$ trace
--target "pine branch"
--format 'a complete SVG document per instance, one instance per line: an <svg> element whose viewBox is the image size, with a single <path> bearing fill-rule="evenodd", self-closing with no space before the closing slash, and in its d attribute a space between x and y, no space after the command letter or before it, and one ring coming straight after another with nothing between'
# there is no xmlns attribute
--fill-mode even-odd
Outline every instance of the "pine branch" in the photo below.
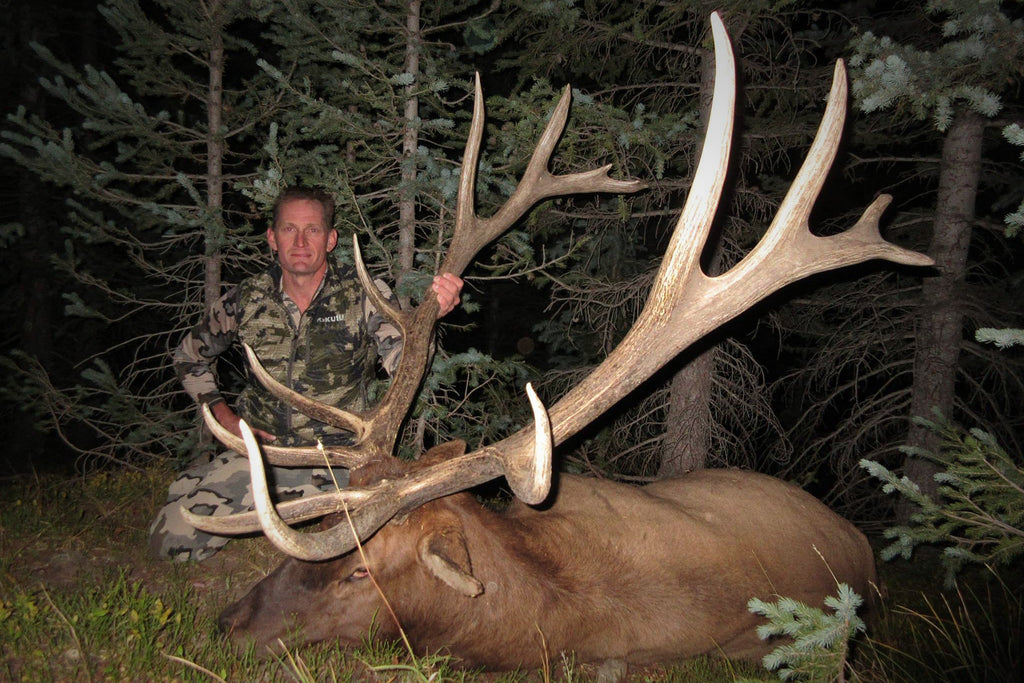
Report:
<svg viewBox="0 0 1024 683"><path fill-rule="evenodd" d="M946 568L946 581L950 586L965 564L1007 565L1024 554L1024 469L986 432L977 429L966 432L939 417L932 422L921 418L918 422L941 436L943 446L938 452L904 449L907 454L926 458L943 468L934 476L939 485L937 499L924 495L913 481L896 475L877 462L864 460L860 463L871 475L882 481L884 493L897 492L918 506L907 524L887 529L885 535L893 541L880 555L887 560L898 556L908 559L919 544L943 545L942 561Z"/></svg>

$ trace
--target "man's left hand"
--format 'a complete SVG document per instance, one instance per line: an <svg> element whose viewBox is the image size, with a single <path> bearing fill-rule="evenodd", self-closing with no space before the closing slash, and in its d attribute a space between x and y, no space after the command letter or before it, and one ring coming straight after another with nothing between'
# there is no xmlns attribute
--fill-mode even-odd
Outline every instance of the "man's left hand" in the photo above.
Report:
<svg viewBox="0 0 1024 683"><path fill-rule="evenodd" d="M445 273L434 277L431 288L435 293L437 297L439 305L438 319L451 312L460 302L460 294L465 282L459 277L451 273Z"/></svg>

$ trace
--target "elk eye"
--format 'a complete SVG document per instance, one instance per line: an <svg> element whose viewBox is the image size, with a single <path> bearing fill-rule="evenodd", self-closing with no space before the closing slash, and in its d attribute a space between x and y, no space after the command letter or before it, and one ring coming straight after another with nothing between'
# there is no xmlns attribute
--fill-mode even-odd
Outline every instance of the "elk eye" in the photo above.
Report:
<svg viewBox="0 0 1024 683"><path fill-rule="evenodd" d="M352 582L361 580L367 578L369 574L368 570L364 567L358 567L347 579L347 581Z"/></svg>

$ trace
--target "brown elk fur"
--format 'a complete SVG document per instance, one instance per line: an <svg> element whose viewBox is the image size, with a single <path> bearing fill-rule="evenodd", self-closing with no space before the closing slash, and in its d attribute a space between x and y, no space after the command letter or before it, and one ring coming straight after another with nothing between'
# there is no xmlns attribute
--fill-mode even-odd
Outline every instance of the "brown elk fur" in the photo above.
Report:
<svg viewBox="0 0 1024 683"><path fill-rule="evenodd" d="M775 647L758 639L754 628L762 621L747 610L748 599L787 596L817 606L844 581L869 600L876 574L871 550L861 532L801 489L771 477L737 470L706 470L640 487L563 474L553 504L542 510L515 503L504 513L484 508L469 494L457 494L426 504L399 523L391 522L363 545L369 568L393 607L408 638L418 653L451 652L463 665L503 669L539 666L545 658L572 651L580 663L614 658L640 665L706 653L752 659ZM346 645L360 645L372 630L377 638L396 638L399 632L371 581L358 571L364 566L358 550L333 561L313 563L290 559L222 615L222 624L240 644L252 637L259 645L274 648L279 637L287 644L336 639ZM443 582L417 554L423 538L439 536L467 551L448 559L481 583L484 592L473 598Z"/></svg>

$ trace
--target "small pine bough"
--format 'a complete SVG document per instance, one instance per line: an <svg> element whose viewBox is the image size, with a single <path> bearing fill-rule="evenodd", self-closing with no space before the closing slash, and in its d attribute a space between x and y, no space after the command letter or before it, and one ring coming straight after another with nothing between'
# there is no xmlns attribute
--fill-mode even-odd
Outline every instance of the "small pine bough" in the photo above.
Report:
<svg viewBox="0 0 1024 683"><path fill-rule="evenodd" d="M887 528L884 535L892 542L879 553L883 560L908 559L919 545L934 545L942 547L942 561L946 571L946 588L954 587L956 577L965 565L1007 566L1024 555L1024 467L1000 446L992 435L980 429L965 431L949 422L936 412L935 419L914 418L916 422L939 436L941 447L935 452L908 447L902 449L906 454L930 460L941 469L934 477L938 485L938 496L934 498L924 493L914 481L897 475L877 462L865 459L859 464L883 483L883 493L897 492L915 505L907 524Z"/></svg>
<svg viewBox="0 0 1024 683"><path fill-rule="evenodd" d="M786 597L770 603L756 598L749 600L748 607L752 613L765 617L769 622L756 627L759 637L766 642L785 641L763 657L762 662L768 670L777 672L781 680L800 680L845 682L851 641L866 630L865 622L856 612L865 602L848 584L839 583L835 594L825 598L824 603L831 613Z"/></svg>

